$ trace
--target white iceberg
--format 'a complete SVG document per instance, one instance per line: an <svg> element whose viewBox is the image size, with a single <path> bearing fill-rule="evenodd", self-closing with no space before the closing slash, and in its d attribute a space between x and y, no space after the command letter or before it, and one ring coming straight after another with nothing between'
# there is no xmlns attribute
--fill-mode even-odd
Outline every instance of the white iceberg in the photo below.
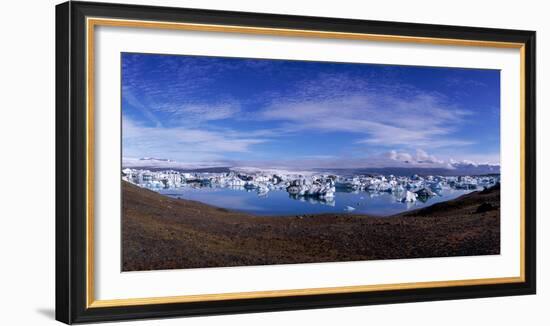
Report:
<svg viewBox="0 0 550 326"><path fill-rule="evenodd" d="M413 203L411 202L416 202L417 198L417 194L413 192L407 190L404 197L403 197L401 201L404 202L408 202Z"/></svg>

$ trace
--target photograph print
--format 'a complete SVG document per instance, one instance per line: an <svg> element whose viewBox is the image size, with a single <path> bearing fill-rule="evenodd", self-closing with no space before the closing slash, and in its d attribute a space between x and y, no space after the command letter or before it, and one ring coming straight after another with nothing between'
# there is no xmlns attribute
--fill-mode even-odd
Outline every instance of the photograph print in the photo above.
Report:
<svg viewBox="0 0 550 326"><path fill-rule="evenodd" d="M133 271L398 259L492 255L500 255L500 70L413 66L158 54L130 53L121 53L122 157L121 175L122 227L122 271Z"/></svg>

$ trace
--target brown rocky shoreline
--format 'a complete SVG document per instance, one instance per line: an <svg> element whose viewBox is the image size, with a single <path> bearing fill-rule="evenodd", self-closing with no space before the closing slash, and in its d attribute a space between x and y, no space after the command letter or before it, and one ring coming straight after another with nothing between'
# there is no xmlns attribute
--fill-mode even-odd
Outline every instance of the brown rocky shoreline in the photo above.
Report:
<svg viewBox="0 0 550 326"><path fill-rule="evenodd" d="M471 193L452 200L409 212L387 217L375 217L353 214L328 214L294 217L267 217L251 215L210 206L199 202L172 198L123 182L122 251L122 271L195 268L324 262L482 255L500 254L500 188L496 186L490 189Z"/></svg>

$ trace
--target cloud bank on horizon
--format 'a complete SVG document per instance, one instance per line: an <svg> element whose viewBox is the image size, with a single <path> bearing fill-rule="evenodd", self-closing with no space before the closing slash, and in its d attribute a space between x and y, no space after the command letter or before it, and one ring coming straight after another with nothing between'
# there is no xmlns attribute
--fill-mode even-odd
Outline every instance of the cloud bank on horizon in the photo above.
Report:
<svg viewBox="0 0 550 326"><path fill-rule="evenodd" d="M122 53L122 145L124 162L130 165L139 163L143 157L161 158L156 163L186 166L250 166L308 168L370 168L399 167L453 168L458 164L500 164L500 73L496 70L379 65L363 64L297 61Z"/></svg>

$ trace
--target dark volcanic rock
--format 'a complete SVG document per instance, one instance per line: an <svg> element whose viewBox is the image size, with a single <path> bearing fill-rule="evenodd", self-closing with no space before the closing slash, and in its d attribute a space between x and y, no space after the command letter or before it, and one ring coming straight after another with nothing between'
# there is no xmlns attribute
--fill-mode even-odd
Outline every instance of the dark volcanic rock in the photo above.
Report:
<svg viewBox="0 0 550 326"><path fill-rule="evenodd" d="M478 206L477 210L476 208L476 213L484 213L490 211L495 210L499 207L493 206L491 203L485 202Z"/></svg>

